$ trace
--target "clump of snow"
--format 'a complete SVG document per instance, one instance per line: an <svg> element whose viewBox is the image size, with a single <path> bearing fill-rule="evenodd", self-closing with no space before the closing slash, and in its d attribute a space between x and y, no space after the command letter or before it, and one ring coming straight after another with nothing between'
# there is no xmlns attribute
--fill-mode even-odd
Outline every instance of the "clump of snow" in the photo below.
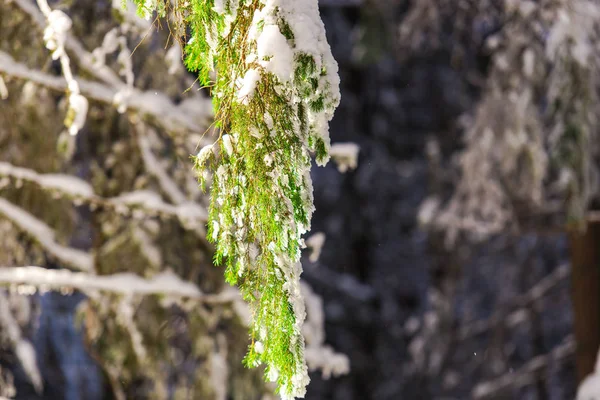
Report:
<svg viewBox="0 0 600 400"><path fill-rule="evenodd" d="M360 148L356 143L336 143L331 146L330 151L331 158L337 163L338 169L342 174L350 170L356 169L358 160L358 156Z"/></svg>
<svg viewBox="0 0 600 400"><path fill-rule="evenodd" d="M213 10L218 13L222 14L225 10L225 6L224 1L226 0L214 0Z"/></svg>
<svg viewBox="0 0 600 400"><path fill-rule="evenodd" d="M69 100L70 108L73 113L73 119L69 127L69 135L75 136L84 125L85 124L88 108L88 100L83 96L78 93L73 93L69 96Z"/></svg>
<svg viewBox="0 0 600 400"><path fill-rule="evenodd" d="M60 10L52 10L47 16L48 24L44 31L44 35L43 37L47 48L52 51L52 57L55 61L64 54L64 46L68 32L72 25L72 21L65 13Z"/></svg>
<svg viewBox="0 0 600 400"><path fill-rule="evenodd" d="M311 249L311 252L309 256L309 261L313 263L317 262L319 260L323 246L325 242L326 237L325 233L321 232L317 232L310 236L305 242L307 247Z"/></svg>
<svg viewBox="0 0 600 400"><path fill-rule="evenodd" d="M222 137L224 147L228 156L231 156L233 153L233 147L232 138L230 135L226 134Z"/></svg>
<svg viewBox="0 0 600 400"><path fill-rule="evenodd" d="M43 383L39 369L37 365L36 355L32 345L21 336L21 330L10 309L8 300L3 292L0 292L0 324L3 334L14 348L17 357L25 373L27 374L37 393L41 393L43 387Z"/></svg>
<svg viewBox="0 0 600 400"><path fill-rule="evenodd" d="M211 365L210 374L210 378L212 382L212 387L215 389L214 400L226 400L228 391L227 390L228 384L229 370L227 362L227 341L226 337L223 333L219 333L217 336L215 351L211 355L210 359Z"/></svg>
<svg viewBox="0 0 600 400"><path fill-rule="evenodd" d="M273 24L269 24L264 26L263 30L257 40L257 50L260 64L269 72L273 73L279 78L281 82L286 82L290 80L292 76L294 64L294 52L288 43L286 38L281 33L277 25Z"/></svg>
<svg viewBox="0 0 600 400"><path fill-rule="evenodd" d="M261 75L259 71L255 69L249 69L246 73L242 82L242 85L238 93L237 98L242 104L247 105L252 97L256 88L257 84L260 79Z"/></svg>
<svg viewBox="0 0 600 400"><path fill-rule="evenodd" d="M106 55L112 53L117 50L119 45L118 34L118 28L113 28L105 35L101 46L97 48L92 51L92 55L94 59L94 65L96 68L100 68L105 65L105 61Z"/></svg>
<svg viewBox="0 0 600 400"><path fill-rule="evenodd" d="M74 78L70 65L70 60L64 48L68 33L72 25L71 19L63 12L59 10L51 10L46 0L37 0L38 5L46 18L48 24L44 31L44 41L48 49L52 51L52 59L60 59L61 66L69 91L69 110L73 113L72 123L67 125L70 134L75 135L83 127L87 113L88 105L87 99L81 96L78 83Z"/></svg>
<svg viewBox="0 0 600 400"><path fill-rule="evenodd" d="M306 283L301 284L302 293L306 301L307 319L302 330L306 340L305 356L308 366L311 370L321 369L323 379L329 379L332 375L337 376L349 373L350 365L349 360L346 355L334 352L330 346L324 345L325 335L325 318L323 310L323 303L321 298L313 292L311 288Z"/></svg>
<svg viewBox="0 0 600 400"><path fill-rule="evenodd" d="M0 99L5 100L7 99L9 94L8 91L7 87L3 78L0 75Z"/></svg>
<svg viewBox="0 0 600 400"><path fill-rule="evenodd" d="M197 159L199 164L201 165L205 163L208 159L212 153L213 149L213 144L210 144L205 146L198 152Z"/></svg>

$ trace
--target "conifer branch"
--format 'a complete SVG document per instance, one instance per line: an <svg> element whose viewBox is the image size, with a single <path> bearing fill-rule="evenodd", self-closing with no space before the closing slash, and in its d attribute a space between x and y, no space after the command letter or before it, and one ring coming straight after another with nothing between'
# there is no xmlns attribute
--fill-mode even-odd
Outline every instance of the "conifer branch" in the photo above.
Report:
<svg viewBox="0 0 600 400"><path fill-rule="evenodd" d="M186 46L186 63L189 69L197 72L202 85L210 88L215 112L215 125L221 133L214 143L203 148L194 159L200 182L204 186L207 170L214 172L208 222L208 238L216 244L215 263L226 265L226 281L239 287L252 312L251 330L252 342L245 360L247 366L266 365L266 378L277 382L279 391L284 398L303 397L309 380L304 354L304 340L301 329L305 316L305 306L298 281L302 270L299 260L303 240L301 236L309 230L311 217L314 209L310 173L312 153L320 166L329 160L328 124L340 99L337 66L326 40L324 27L319 15L317 0L193 0L185 3L136 0L140 17L149 18L154 10L163 17L170 6L183 17L193 33Z"/></svg>

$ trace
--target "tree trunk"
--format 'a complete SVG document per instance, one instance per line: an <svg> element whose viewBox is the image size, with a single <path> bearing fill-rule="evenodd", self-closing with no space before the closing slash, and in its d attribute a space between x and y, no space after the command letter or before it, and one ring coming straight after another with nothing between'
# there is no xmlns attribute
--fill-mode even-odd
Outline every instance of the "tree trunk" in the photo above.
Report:
<svg viewBox="0 0 600 400"><path fill-rule="evenodd" d="M576 355L576 364L578 381L580 382L589 374L593 372L600 343L600 218L594 216L589 218L586 232L574 229L569 232L569 237L571 253L572 275L572 297L574 313L574 327L577 346Z"/></svg>

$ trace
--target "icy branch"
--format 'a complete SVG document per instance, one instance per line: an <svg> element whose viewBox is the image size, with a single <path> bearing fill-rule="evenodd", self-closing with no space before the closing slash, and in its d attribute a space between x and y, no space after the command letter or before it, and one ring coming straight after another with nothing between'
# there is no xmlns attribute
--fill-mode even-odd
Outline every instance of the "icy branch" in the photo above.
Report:
<svg viewBox="0 0 600 400"><path fill-rule="evenodd" d="M355 143L347 142L349 143L336 143L332 145L330 149L330 153L331 157L337 165L339 172L344 173L350 170L356 169L358 162L358 155L361 148Z"/></svg>
<svg viewBox="0 0 600 400"><path fill-rule="evenodd" d="M28 212L12 204L4 199L0 198L0 214L2 214L36 241L51 255L61 262L81 271L92 272L94 268L94 261L92 256L86 252L61 245L56 242L54 237L55 233L51 228Z"/></svg>
<svg viewBox="0 0 600 400"><path fill-rule="evenodd" d="M24 267L0 267L0 286L24 285L44 290L76 289L86 293L91 294L95 291L115 293L128 296L147 295L163 295L173 297L183 297L211 304L231 303L244 322L244 316L249 311L240 307L245 305L238 291L228 287L216 294L203 294L198 287L191 282L185 281L171 271L164 271L149 279L144 278L132 273L120 273L109 275L94 275L83 272L75 272L67 270L52 270L34 266Z"/></svg>

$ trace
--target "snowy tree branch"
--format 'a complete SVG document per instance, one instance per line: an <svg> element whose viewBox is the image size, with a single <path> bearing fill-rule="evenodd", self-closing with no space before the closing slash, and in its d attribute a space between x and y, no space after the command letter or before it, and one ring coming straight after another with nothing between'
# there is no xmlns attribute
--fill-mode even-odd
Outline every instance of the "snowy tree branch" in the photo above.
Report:
<svg viewBox="0 0 600 400"><path fill-rule="evenodd" d="M535 379L535 375L539 373L553 362L561 362L572 356L575 352L576 347L574 338L569 336L564 339L563 343L554 348L549 354L538 356L532 359L516 371L505 374L493 380L478 384L474 389L472 393L473 400L489 398L504 390L520 388L529 384Z"/></svg>
<svg viewBox="0 0 600 400"><path fill-rule="evenodd" d="M517 296L501 310L495 312L493 316L488 319L474 322L462 327L459 332L459 340L463 341L483 333L497 325L503 323L513 326L527 319L527 314L524 309L539 300L550 292L554 288L570 276L570 265L561 265L522 295Z"/></svg>
<svg viewBox="0 0 600 400"><path fill-rule="evenodd" d="M82 271L93 272L94 268L94 261L93 256L86 252L76 249L64 246L56 242L54 237L55 233L49 226L21 208L16 206L4 199L0 197L0 213L10 220L17 226L35 240L51 255L61 262L71 267Z"/></svg>
<svg viewBox="0 0 600 400"><path fill-rule="evenodd" d="M211 111L209 101L196 97L183 102L179 105L174 105L167 96L160 92L144 92L131 87L127 101L126 108L128 110L151 116L153 121L169 131L184 133L186 132L201 133L202 121L208 120ZM64 92L67 88L67 84L64 79L31 69L25 65L16 61L7 53L0 51L0 72L12 77L29 81L46 87L53 90ZM82 94L97 101L112 105L119 90L106 85L77 78ZM194 113L188 112L191 108L195 109Z"/></svg>
<svg viewBox="0 0 600 400"><path fill-rule="evenodd" d="M172 272L166 271L158 274L149 280L131 273L121 273L100 276L82 272L75 272L67 270L52 270L34 266L25 267L0 267L0 285L30 285L38 288L55 290L65 288L77 289L83 292L96 291L112 292L127 295L145 295L160 294L172 296L187 297L200 300L206 297L193 283L184 281ZM206 298L214 301L216 297L214 295Z"/></svg>
<svg viewBox="0 0 600 400"><path fill-rule="evenodd" d="M152 175L155 176L161 188L173 203L178 205L183 204L186 200L185 196L176 183L168 176L167 172L163 169L159 160L154 155L151 148L149 139L143 135L138 135L138 143L146 171Z"/></svg>
<svg viewBox="0 0 600 400"><path fill-rule="evenodd" d="M23 369L31 381L37 393L41 393L43 386L43 381L37 363L35 351L31 343L23 338L21 334L21 330L10 309L8 300L5 294L0 291L0 327L10 342Z"/></svg>
<svg viewBox="0 0 600 400"><path fill-rule="evenodd" d="M165 203L159 195L153 191L143 190L128 193L112 198L105 198L95 195L91 186L86 182L76 177L63 174L40 174L33 170L14 166L8 163L0 162L0 177L8 177L15 180L32 183L45 190L53 191L77 202L83 202L94 208L102 208L115 211L120 214L131 214L135 215L140 213L144 216L150 216L158 215L164 217L177 217L186 229L204 229L203 225L207 219L207 211L197 203L186 202L175 206Z"/></svg>

